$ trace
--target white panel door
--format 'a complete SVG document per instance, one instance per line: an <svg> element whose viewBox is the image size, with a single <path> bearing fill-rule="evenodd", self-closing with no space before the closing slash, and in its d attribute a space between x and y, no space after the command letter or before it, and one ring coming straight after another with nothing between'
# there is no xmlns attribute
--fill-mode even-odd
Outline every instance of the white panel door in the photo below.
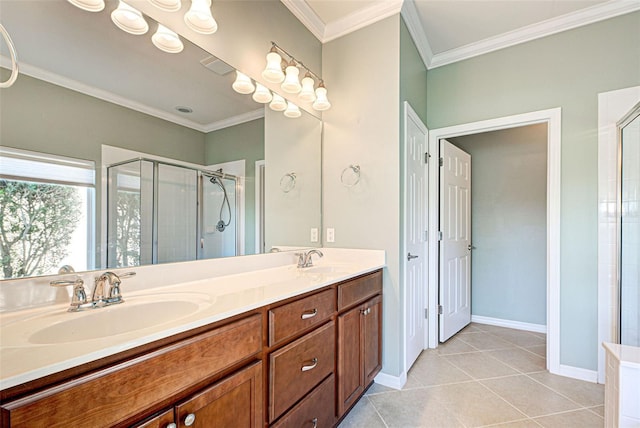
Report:
<svg viewBox="0 0 640 428"><path fill-rule="evenodd" d="M440 342L445 341L470 323L471 319L471 205L471 156L445 140L441 140L440 149L442 164L440 171L440 229L442 233L442 239L440 249L440 272L439 299L442 310L439 318L440 334Z"/></svg>
<svg viewBox="0 0 640 428"><path fill-rule="evenodd" d="M427 158L428 130L408 104L406 104L405 157L405 225L404 229L405 241L405 298L406 372L411 367L422 351L427 347L425 310L428 281L427 269L428 263L427 229L428 221L428 205Z"/></svg>

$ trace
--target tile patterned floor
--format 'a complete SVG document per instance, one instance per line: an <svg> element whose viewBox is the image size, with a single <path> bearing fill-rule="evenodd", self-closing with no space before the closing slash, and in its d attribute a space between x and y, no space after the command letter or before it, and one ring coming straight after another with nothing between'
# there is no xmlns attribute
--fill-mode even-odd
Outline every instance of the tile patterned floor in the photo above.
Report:
<svg viewBox="0 0 640 428"><path fill-rule="evenodd" d="M604 426L604 386L549 374L545 369L546 339L544 334L535 333L472 323L451 339L434 350L424 351L409 372L404 390L398 391L374 384L342 422L338 428L365 427L369 428L414 427L419 428L480 427L527 428L531 427L586 428Z"/></svg>

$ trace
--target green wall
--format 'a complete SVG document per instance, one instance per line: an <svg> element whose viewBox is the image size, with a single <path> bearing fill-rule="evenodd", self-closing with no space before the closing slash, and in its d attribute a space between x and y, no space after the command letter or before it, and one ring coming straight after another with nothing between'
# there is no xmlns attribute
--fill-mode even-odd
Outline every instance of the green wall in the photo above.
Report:
<svg viewBox="0 0 640 428"><path fill-rule="evenodd" d="M209 165L245 159L245 254L254 254L255 244L255 199L255 161L264 159L264 117L255 120L208 133L205 137L205 147L204 164Z"/></svg>
<svg viewBox="0 0 640 428"><path fill-rule="evenodd" d="M560 364L593 370L597 370L597 304L597 102L597 93L640 85L640 13L636 12L434 69L428 71L428 125L429 129L557 107L562 107L561 243Z"/></svg>

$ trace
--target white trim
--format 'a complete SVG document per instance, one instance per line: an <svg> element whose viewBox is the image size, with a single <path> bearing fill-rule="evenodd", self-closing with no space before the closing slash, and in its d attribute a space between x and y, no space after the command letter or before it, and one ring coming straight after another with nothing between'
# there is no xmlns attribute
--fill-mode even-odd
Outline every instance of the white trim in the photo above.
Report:
<svg viewBox="0 0 640 428"><path fill-rule="evenodd" d="M545 325L529 323L517 321L488 317L476 315L472 315L470 320L474 323L503 327L520 330L541 333L547 333L547 326Z"/></svg>
<svg viewBox="0 0 640 428"><path fill-rule="evenodd" d="M136 111L201 132L206 133L227 127L251 121L259 118L264 117L264 108L259 109L219 121L203 125L176 114L169 113L165 111L132 100L113 93L57 74L23 62L20 62L20 73L80 93ZM6 58L0 55L0 64L4 65Z"/></svg>
<svg viewBox="0 0 640 428"><path fill-rule="evenodd" d="M323 43L333 40L367 26L399 13L402 7L402 0L383 0L368 7L359 10L344 17L326 24L324 34Z"/></svg>
<svg viewBox="0 0 640 428"><path fill-rule="evenodd" d="M547 151L547 328L547 366L551 373L558 374L560 365L560 243L561 141L561 108L544 110L436 129L430 132L429 152L439 154L438 143L440 139L511 128L546 122L548 126ZM438 171L431 171L429 200L430 220L430 247L429 252L430 266L429 289L429 313L435 313L438 291L438 278L437 274L438 252L437 229L439 212L438 205ZM433 348L437 347L437 323L429 323L429 346Z"/></svg>
<svg viewBox="0 0 640 428"><path fill-rule="evenodd" d="M477 56L562 32L625 14L640 10L640 2L627 0L613 0L543 21L457 48L434 55L430 63L431 68L435 68Z"/></svg>
<svg viewBox="0 0 640 428"><path fill-rule="evenodd" d="M413 0L405 0L401 12L401 14L421 58L427 69L430 69L434 55L419 17L419 15Z"/></svg>
<svg viewBox="0 0 640 428"><path fill-rule="evenodd" d="M617 297L618 281L618 263L617 258L618 236L618 215L616 211L617 197L618 147L617 122L628 113L640 99L640 86L632 87L598 94L598 344L605 342L616 342L613 320L618 311ZM602 346L598 346L598 382L605 383L606 361L605 351Z"/></svg>
<svg viewBox="0 0 640 428"><path fill-rule="evenodd" d="M255 174L255 200L254 211L255 243L254 254L259 254L263 252L263 243L261 240L261 236L263 236L262 225L260 214L263 210L263 196L264 180L263 175L260 174L260 170L266 168L265 160L259 160L255 162L254 176Z"/></svg>
<svg viewBox="0 0 640 428"><path fill-rule="evenodd" d="M280 0L298 20L320 41L324 43L325 24L306 1L296 0Z"/></svg>
<svg viewBox="0 0 640 428"><path fill-rule="evenodd" d="M557 373L554 373L563 376L581 380L594 383L598 383L598 374L596 371L561 364Z"/></svg>
<svg viewBox="0 0 640 428"><path fill-rule="evenodd" d="M403 140L404 150L403 165L404 175L402 178L402 186L403 192L406 192L407 160L408 124L409 120L413 121L424 134L427 140L425 149L428 149L428 140L429 130L412 107L408 101L403 101L403 108L404 131ZM407 341L408 321L407 317L410 316L408 297L406 290L407 285L406 264L404 257L401 258L402 283L401 288L402 292L403 318L402 336L403 346L403 363L404 371L407 372L410 368L407 359ZM406 193L405 194L403 207L404 216L402 220L402 227L403 231L402 240L402 249L401 256L408 253L406 238L407 236L407 223L406 219L408 210ZM425 320L425 335L423 343L428 348L429 328L429 319ZM424 293L423 307L428 308L428 288ZM428 261L429 247L425 241L424 250L427 255L427 269L428 267ZM425 175L428 184L428 173L429 169L427 164L427 172ZM428 206L426 214L428 219ZM428 200L428 187L427 190L427 202Z"/></svg>
<svg viewBox="0 0 640 428"><path fill-rule="evenodd" d="M398 376L394 376L381 372L375 377L374 381L380 385L398 390L401 390L407 382L407 373L403 372Z"/></svg>

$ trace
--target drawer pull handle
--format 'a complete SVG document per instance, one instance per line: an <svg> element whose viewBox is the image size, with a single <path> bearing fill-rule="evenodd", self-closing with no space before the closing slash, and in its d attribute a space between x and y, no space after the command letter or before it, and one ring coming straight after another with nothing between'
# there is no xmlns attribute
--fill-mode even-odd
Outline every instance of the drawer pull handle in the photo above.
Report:
<svg viewBox="0 0 640 428"><path fill-rule="evenodd" d="M362 315L366 315L370 314L371 310L371 308L365 308L367 309L362 309L361 312Z"/></svg>
<svg viewBox="0 0 640 428"><path fill-rule="evenodd" d="M196 417L197 416L193 413L191 413L187 415L184 420L184 425L186 426L190 426L194 424Z"/></svg>
<svg viewBox="0 0 640 428"><path fill-rule="evenodd" d="M318 362L318 360L317 358L313 358L310 362L312 364L306 364L302 366L301 371L303 372L308 371L313 369L317 366Z"/></svg>
<svg viewBox="0 0 640 428"><path fill-rule="evenodd" d="M313 418L311 422L313 423L313 428L317 428L318 418Z"/></svg>
<svg viewBox="0 0 640 428"><path fill-rule="evenodd" d="M169 424L165 427L168 428L177 428L177 427L176 423L173 423L173 422Z"/></svg>
<svg viewBox="0 0 640 428"><path fill-rule="evenodd" d="M310 311L306 311L302 313L301 318L303 320L309 319L314 317L316 316L318 312L317 308L314 308L314 309Z"/></svg>

